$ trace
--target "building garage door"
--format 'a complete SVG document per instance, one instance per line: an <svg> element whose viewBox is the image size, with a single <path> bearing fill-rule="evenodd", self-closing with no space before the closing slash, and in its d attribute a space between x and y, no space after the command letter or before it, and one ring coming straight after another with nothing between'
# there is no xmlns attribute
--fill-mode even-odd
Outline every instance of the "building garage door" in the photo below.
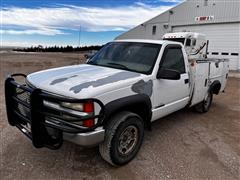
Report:
<svg viewBox="0 0 240 180"><path fill-rule="evenodd" d="M209 55L208 57L222 58L226 58L230 59L230 69L233 70L240 70L240 23L230 23L228 24L215 24L207 25L183 26L173 27L173 32L185 31L189 31L202 33L206 35L206 37L209 41Z"/></svg>

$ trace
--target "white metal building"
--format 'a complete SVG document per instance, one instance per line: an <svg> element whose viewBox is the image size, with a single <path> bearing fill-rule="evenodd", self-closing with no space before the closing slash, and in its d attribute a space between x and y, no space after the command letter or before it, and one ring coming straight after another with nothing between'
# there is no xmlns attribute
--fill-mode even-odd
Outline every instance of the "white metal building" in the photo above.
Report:
<svg viewBox="0 0 240 180"><path fill-rule="evenodd" d="M117 37L116 39L161 39L163 35L168 32L181 32L188 31L195 32L204 33L209 41L208 57L226 58L230 59L230 70L240 70L240 0L188 0L171 9L128 31Z"/></svg>

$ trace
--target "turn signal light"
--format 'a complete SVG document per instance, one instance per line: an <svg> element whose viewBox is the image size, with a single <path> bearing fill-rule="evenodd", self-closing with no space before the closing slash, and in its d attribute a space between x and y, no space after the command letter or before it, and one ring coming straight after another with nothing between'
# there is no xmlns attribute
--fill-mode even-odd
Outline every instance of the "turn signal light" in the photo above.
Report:
<svg viewBox="0 0 240 180"><path fill-rule="evenodd" d="M94 103L92 102L87 102L85 103L84 104L83 111L86 112L94 112Z"/></svg>
<svg viewBox="0 0 240 180"><path fill-rule="evenodd" d="M93 114L94 112L94 103L92 102L86 102L85 104L84 102L84 107L83 108L84 112L91 113ZM84 121L83 122L83 126L86 127L90 128L94 126L95 122L95 120L93 119L89 119Z"/></svg>
<svg viewBox="0 0 240 180"><path fill-rule="evenodd" d="M94 124L94 119L91 119L83 121L83 126L86 127L90 128L94 126L95 122Z"/></svg>

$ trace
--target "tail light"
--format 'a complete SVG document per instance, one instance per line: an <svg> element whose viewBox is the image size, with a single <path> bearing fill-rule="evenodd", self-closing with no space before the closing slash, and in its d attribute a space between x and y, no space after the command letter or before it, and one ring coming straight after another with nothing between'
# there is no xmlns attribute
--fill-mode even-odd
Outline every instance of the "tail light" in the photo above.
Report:
<svg viewBox="0 0 240 180"><path fill-rule="evenodd" d="M87 102L85 103L84 104L83 111L93 115L94 113L94 103L92 102ZM88 119L83 121L83 126L85 127L89 127L87 128L93 127L95 123L95 119Z"/></svg>

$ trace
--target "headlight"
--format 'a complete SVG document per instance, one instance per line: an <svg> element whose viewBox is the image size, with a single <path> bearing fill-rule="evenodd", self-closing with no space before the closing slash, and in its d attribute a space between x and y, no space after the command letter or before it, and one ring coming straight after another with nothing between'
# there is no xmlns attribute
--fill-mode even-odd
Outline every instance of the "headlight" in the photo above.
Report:
<svg viewBox="0 0 240 180"><path fill-rule="evenodd" d="M60 103L60 107L61 106L65 108L71 109L76 111L80 111L90 114L94 113L94 103L92 102L87 102L82 104L80 103L73 103L64 102ZM94 126L95 124L95 120L94 118L92 119L87 119L83 121L78 122L77 124L82 126L90 128Z"/></svg>
<svg viewBox="0 0 240 180"><path fill-rule="evenodd" d="M84 103L75 103L63 102L59 103L51 102L44 100L43 103L46 107L50 107L50 108L58 110L63 112L62 116L66 118L68 120L72 120L72 121L76 120L76 117L71 116L71 114L74 115L82 116L83 117L91 115L93 116L94 114L94 102L89 101ZM90 118L92 119L88 119L81 121L77 122L73 122L74 124L78 124L78 125L90 128L94 126L95 124L95 118ZM65 114L66 113L68 114Z"/></svg>
<svg viewBox="0 0 240 180"><path fill-rule="evenodd" d="M83 111L84 109L84 105L80 103L73 103L64 102L60 103L60 106L70 109L78 111Z"/></svg>

